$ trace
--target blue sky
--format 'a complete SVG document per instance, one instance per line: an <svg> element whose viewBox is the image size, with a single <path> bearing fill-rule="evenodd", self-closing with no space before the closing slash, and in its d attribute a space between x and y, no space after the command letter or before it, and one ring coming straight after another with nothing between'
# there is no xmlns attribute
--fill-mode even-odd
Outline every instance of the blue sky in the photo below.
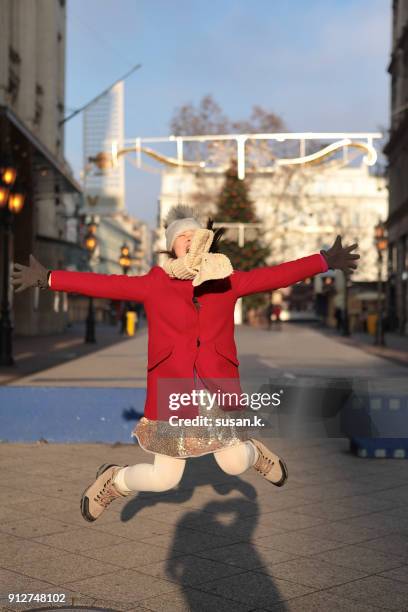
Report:
<svg viewBox="0 0 408 612"><path fill-rule="evenodd" d="M388 66L391 35L391 0L214 0L210 2L195 0L69 0L67 16L67 63L66 104L68 109L79 108L138 62L143 66L125 82L125 137L170 135L169 123L175 108L187 102L197 104L204 95L211 94L232 120L248 118L253 105L257 104L281 116L291 131L377 131L380 126L388 127L389 83ZM127 205L129 212L155 226L160 177L126 166ZM82 165L82 118L78 116L66 125L66 155L77 176Z"/></svg>

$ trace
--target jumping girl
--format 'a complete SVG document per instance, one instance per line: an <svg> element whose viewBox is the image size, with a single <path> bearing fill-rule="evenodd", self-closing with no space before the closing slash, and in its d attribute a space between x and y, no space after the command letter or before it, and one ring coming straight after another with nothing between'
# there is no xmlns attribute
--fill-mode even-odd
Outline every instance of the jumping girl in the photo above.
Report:
<svg viewBox="0 0 408 612"><path fill-rule="evenodd" d="M239 389L239 365L234 338L234 306L239 297L289 286L330 269L339 269L349 276L357 266L355 262L360 256L352 253L358 245L343 247L339 235L329 250L277 265L257 268L250 271L233 270L230 260L218 251L218 244L224 229L212 230L213 223L210 218L204 228L192 209L186 206L178 206L170 212L165 223L168 259L162 266L154 265L147 274L141 276L113 275L45 269L31 254L29 267L15 263L12 280L16 293L33 286L56 291L73 292L94 297L143 302L148 322L147 390L144 414L132 433L143 449L154 454L154 464L143 463L129 466L104 464L98 469L95 481L86 488L81 499L81 512L84 519L91 522L97 519L114 499L144 491L163 492L176 486L181 480L187 458L212 453L220 468L230 475L240 475L251 467L273 484L281 487L289 477L285 461L238 427L173 426L169 424L169 392L200 390L206 393L221 387L230 391ZM239 409L235 405L219 406L215 403L211 416ZM206 413L201 395L200 405L187 408L189 417Z"/></svg>

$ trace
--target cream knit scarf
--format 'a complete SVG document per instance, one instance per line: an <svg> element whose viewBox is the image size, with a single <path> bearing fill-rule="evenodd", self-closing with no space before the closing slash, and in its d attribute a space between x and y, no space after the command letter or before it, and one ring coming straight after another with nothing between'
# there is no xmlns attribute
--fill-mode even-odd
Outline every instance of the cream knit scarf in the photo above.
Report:
<svg viewBox="0 0 408 612"><path fill-rule="evenodd" d="M219 279L228 277L233 271L231 263L228 257L219 253L208 253L214 237L214 231L207 229L197 229L194 233L189 252L185 256L178 258L170 258L164 263L162 267L171 277L181 279L193 279L192 286L197 286L208 280Z"/></svg>

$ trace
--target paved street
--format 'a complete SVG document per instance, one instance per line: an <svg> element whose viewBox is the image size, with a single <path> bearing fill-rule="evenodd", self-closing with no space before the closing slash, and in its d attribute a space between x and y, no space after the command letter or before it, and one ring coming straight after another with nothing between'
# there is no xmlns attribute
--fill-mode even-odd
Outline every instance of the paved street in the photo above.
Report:
<svg viewBox="0 0 408 612"><path fill-rule="evenodd" d="M117 502L94 524L85 523L79 512L79 499L101 462L128 464L152 459L134 444L0 444L2 494L0 501L0 550L2 610L21 610L40 607L39 603L8 605L7 593L66 593L66 604L102 606L116 610L193 611L203 610L344 611L407 610L408 594L408 462L396 459L362 459L349 454L346 439L291 440L274 438L266 442L287 460L291 477L283 489L272 486L251 470L237 478L222 473L210 456L189 461L179 488L164 494L141 494ZM242 376L284 376L289 381L302 376L371 377L373 381L388 380L403 389L407 371L405 367L366 352L310 327L291 326L278 333L244 327L236 333ZM92 386L144 386L147 332L142 331L136 337L12 382L19 385Z"/></svg>
<svg viewBox="0 0 408 612"><path fill-rule="evenodd" d="M379 377L403 379L408 371L406 366L385 359L363 350L365 343L359 347L343 341L334 334L321 331L317 327L302 325L286 325L281 332L250 328L246 326L236 327L236 339L241 375L248 378L252 377L309 376L367 377L375 380ZM62 363L9 381L10 385L83 386L107 386L144 387L147 349L147 329L143 328L132 338L121 339L104 348L103 345L96 347L88 354L66 360ZM112 332L104 332L109 337L117 337L117 332L114 327ZM78 346L83 346L80 340Z"/></svg>
<svg viewBox="0 0 408 612"><path fill-rule="evenodd" d="M85 329L85 323L76 323L66 328L65 333L39 336L24 336L18 335L13 338L13 355L16 365L12 367L0 367L0 385L8 384L30 374L48 369L58 364L64 364L85 355L89 355L103 348L125 341L124 337L119 334L120 325L96 324L96 343L84 343Z"/></svg>

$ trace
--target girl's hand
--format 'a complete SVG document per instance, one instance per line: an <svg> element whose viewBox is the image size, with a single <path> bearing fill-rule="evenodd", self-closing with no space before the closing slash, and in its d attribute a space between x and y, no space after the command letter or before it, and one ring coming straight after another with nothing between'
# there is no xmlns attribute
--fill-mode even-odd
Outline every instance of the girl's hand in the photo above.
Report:
<svg viewBox="0 0 408 612"><path fill-rule="evenodd" d="M11 275L12 279L11 282L14 287L14 292L17 293L22 291L30 287L37 286L45 290L48 286L48 270L37 261L31 253L29 257L30 263L29 267L18 263L14 263L14 268Z"/></svg>
<svg viewBox="0 0 408 612"><path fill-rule="evenodd" d="M336 239L332 247L326 251L322 250L321 252L328 264L329 268L334 270L337 269L342 270L347 276L352 274L357 267L356 260L360 258L361 255L350 253L358 247L357 242L347 247L343 247L341 241L341 236L337 235Z"/></svg>

